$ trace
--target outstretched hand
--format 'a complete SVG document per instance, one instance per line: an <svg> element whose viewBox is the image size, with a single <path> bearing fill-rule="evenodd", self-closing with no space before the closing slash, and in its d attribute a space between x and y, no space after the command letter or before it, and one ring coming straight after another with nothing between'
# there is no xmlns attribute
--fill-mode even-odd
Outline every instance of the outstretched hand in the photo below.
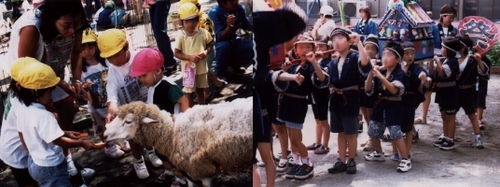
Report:
<svg viewBox="0 0 500 187"><path fill-rule="evenodd" d="M299 73L298 74L297 73L295 77L295 81L298 85L302 85L301 84L304 80L304 76Z"/></svg>

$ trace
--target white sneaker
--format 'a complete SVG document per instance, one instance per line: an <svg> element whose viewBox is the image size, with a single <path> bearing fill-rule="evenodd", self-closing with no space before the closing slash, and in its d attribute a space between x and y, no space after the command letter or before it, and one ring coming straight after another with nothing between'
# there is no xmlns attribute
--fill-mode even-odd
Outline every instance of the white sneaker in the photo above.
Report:
<svg viewBox="0 0 500 187"><path fill-rule="evenodd" d="M370 161L385 161L384 154L385 153L379 153L376 151L373 152L364 156L365 160Z"/></svg>
<svg viewBox="0 0 500 187"><path fill-rule="evenodd" d="M131 150L129 142L126 140L122 141L124 142L117 142L118 145L121 149L122 150L125 152L129 152Z"/></svg>
<svg viewBox="0 0 500 187"><path fill-rule="evenodd" d="M397 171L400 172L405 172L409 171L412 167L411 160L409 159L402 159L400 162L399 166L397 167Z"/></svg>
<svg viewBox="0 0 500 187"><path fill-rule="evenodd" d="M138 178L141 179L145 179L149 177L149 174L146 165L144 161L144 157L143 159L142 155L140 160L138 160L134 158L134 169Z"/></svg>
<svg viewBox="0 0 500 187"><path fill-rule="evenodd" d="M283 159L281 158L277 166L276 171L279 172L283 172L287 170L288 168L288 159Z"/></svg>
<svg viewBox="0 0 500 187"><path fill-rule="evenodd" d="M118 158L122 157L125 153L120 149L119 149L118 145L114 144L104 148L106 156L113 158Z"/></svg>
<svg viewBox="0 0 500 187"><path fill-rule="evenodd" d="M94 176L95 172L95 170L90 168L84 168L81 170L80 171L81 176L85 179L88 179Z"/></svg>
<svg viewBox="0 0 500 187"><path fill-rule="evenodd" d="M153 166L153 167L157 168L163 166L163 162L159 159L157 155L155 154L154 149L152 150L147 150L147 154L146 158Z"/></svg>

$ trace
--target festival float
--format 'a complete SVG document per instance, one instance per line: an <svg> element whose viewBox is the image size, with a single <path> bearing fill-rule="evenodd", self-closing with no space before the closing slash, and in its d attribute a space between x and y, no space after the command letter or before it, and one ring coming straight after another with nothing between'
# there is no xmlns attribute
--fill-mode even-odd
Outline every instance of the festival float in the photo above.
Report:
<svg viewBox="0 0 500 187"><path fill-rule="evenodd" d="M404 42L406 41L413 42L415 46L415 61L433 58L434 54L434 45L433 41L434 37L432 34L431 28L435 23L428 15L418 3L416 0L411 1L399 0L389 0L388 9L379 24L379 45L383 46L390 41ZM382 49L379 55L382 56Z"/></svg>

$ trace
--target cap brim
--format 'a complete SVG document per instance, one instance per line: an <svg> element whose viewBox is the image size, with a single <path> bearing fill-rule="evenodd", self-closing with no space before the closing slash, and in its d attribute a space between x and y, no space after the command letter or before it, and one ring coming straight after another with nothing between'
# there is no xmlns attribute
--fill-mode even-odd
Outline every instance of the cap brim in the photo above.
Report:
<svg viewBox="0 0 500 187"><path fill-rule="evenodd" d="M61 79L58 77L57 77L52 80L51 81L51 82L47 88L53 87L57 85L60 81Z"/></svg>
<svg viewBox="0 0 500 187"><path fill-rule="evenodd" d="M117 47L116 49L110 50L105 53L101 52L100 55L103 58L107 58L112 56L116 54L121 50L122 50L123 47Z"/></svg>

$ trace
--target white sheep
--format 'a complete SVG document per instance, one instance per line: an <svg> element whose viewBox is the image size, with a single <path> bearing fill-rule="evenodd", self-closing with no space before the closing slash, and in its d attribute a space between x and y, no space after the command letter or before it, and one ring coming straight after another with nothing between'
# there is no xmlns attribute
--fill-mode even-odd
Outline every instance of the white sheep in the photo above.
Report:
<svg viewBox="0 0 500 187"><path fill-rule="evenodd" d="M175 123L170 113L159 109L156 105L139 102L133 102L120 107L116 118L106 126L107 130L103 133L106 141L125 139L132 139L138 143L152 146L163 155L167 156L176 168L187 173L191 177L197 180L201 180L204 186L209 187L212 179L220 170L231 171L236 167L240 168L251 167L253 156L252 146L253 106L253 99L251 97L244 99L237 99L231 102L211 105L197 105L180 114L175 116Z"/></svg>

